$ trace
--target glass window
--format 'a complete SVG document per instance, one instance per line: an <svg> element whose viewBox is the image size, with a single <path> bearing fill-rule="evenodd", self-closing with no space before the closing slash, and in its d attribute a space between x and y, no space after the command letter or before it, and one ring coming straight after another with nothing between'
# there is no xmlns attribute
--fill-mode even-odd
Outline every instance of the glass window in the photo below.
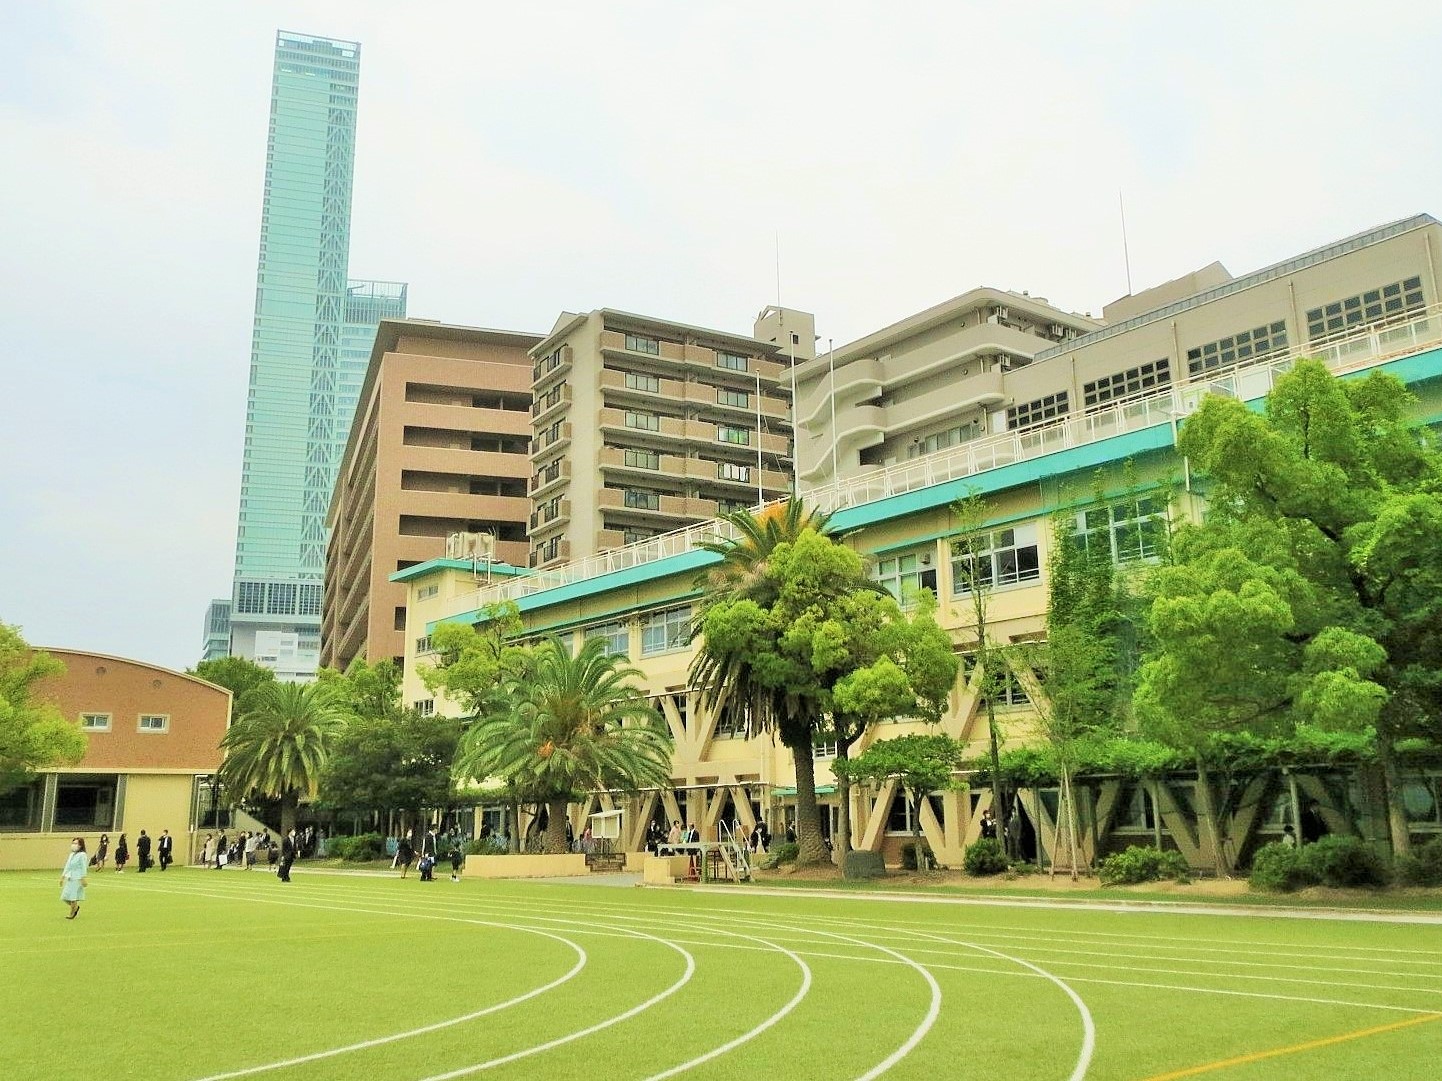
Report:
<svg viewBox="0 0 1442 1081"><path fill-rule="evenodd" d="M650 613L642 620L642 656L684 648L687 643L689 627L692 613L689 604Z"/></svg>
<svg viewBox="0 0 1442 1081"><path fill-rule="evenodd" d="M717 400L719 404L745 408L749 406L749 393L745 391L717 388Z"/></svg>
<svg viewBox="0 0 1442 1081"><path fill-rule="evenodd" d="M107 713L83 713L80 717L82 730L91 731L109 731L111 727L111 715Z"/></svg>
<svg viewBox="0 0 1442 1081"><path fill-rule="evenodd" d="M928 546L910 551L878 558L874 564L873 578L897 600L904 604L913 603L921 589L930 589L935 594L937 587L936 572L932 564L934 557L934 546Z"/></svg>
<svg viewBox="0 0 1442 1081"><path fill-rule="evenodd" d="M415 652L418 654L427 654L433 651L432 637L429 634L415 639Z"/></svg>
<svg viewBox="0 0 1442 1081"><path fill-rule="evenodd" d="M1189 374L1194 377L1287 350L1287 336L1285 322L1278 321L1230 336L1187 351Z"/></svg>
<svg viewBox="0 0 1442 1081"><path fill-rule="evenodd" d="M1149 791L1142 785L1128 785L1119 795L1113 820L1114 828L1118 830L1153 830L1156 824L1154 804Z"/></svg>
<svg viewBox="0 0 1442 1081"><path fill-rule="evenodd" d="M744 372L749 370L749 358L743 355L719 350L716 355L717 359L717 366L725 369Z"/></svg>
<svg viewBox="0 0 1442 1081"><path fill-rule="evenodd" d="M1088 408L1100 406L1112 401L1138 396L1171 382L1170 363L1169 357L1161 359L1084 384L1084 405Z"/></svg>
<svg viewBox="0 0 1442 1081"><path fill-rule="evenodd" d="M749 482L751 478L751 467L730 463L718 463L718 475L719 479L745 482Z"/></svg>
<svg viewBox="0 0 1442 1081"><path fill-rule="evenodd" d="M632 448L625 448L624 453L624 465L631 467L653 469L660 469L659 452Z"/></svg>
<svg viewBox="0 0 1442 1081"><path fill-rule="evenodd" d="M297 588L294 583L272 582L267 587L266 614L291 614L295 612L297 593Z"/></svg>
<svg viewBox="0 0 1442 1081"><path fill-rule="evenodd" d="M629 636L626 623L619 621L586 627L583 635L586 640L597 638L603 639L606 645L605 652L609 655L627 657L629 653Z"/></svg>
<svg viewBox="0 0 1442 1081"><path fill-rule="evenodd" d="M115 828L116 780L114 776L85 776L63 775L58 780L54 818L54 826L59 830L75 829L110 830Z"/></svg>
<svg viewBox="0 0 1442 1081"><path fill-rule="evenodd" d="M1163 551L1167 535L1166 504L1160 496L1152 495L1078 513L1076 541L1089 551L1094 545L1104 545L1113 562L1118 564L1159 557Z"/></svg>
<svg viewBox="0 0 1442 1081"><path fill-rule="evenodd" d="M1382 321L1422 309L1426 305L1419 276L1389 284L1309 310L1306 314L1309 338L1315 339L1339 333L1352 327Z"/></svg>
<svg viewBox="0 0 1442 1081"><path fill-rule="evenodd" d="M40 825L44 780L39 778L31 783L0 793L0 831L39 832Z"/></svg>
<svg viewBox="0 0 1442 1081"><path fill-rule="evenodd" d="M722 425L718 425L718 440L734 444L749 445L751 441L751 429Z"/></svg>
<svg viewBox="0 0 1442 1081"><path fill-rule="evenodd" d="M625 489L624 494L624 505L629 508L651 510L658 510L660 505L660 493L643 489Z"/></svg>
<svg viewBox="0 0 1442 1081"><path fill-rule="evenodd" d="M254 614L261 614L264 610L264 596L265 584L261 582L243 581L238 584L236 609L239 613Z"/></svg>
<svg viewBox="0 0 1442 1081"><path fill-rule="evenodd" d="M956 596L969 595L975 587L991 588L1037 580L1041 574L1036 524L1028 524L994 531L964 540L953 541L951 547L952 595Z"/></svg>
<svg viewBox="0 0 1442 1081"><path fill-rule="evenodd" d="M625 386L630 389L656 393L660 392L660 381L658 377L643 373L625 372Z"/></svg>
<svg viewBox="0 0 1442 1081"><path fill-rule="evenodd" d="M168 729L169 715L143 714L139 716L138 730L142 732L164 732Z"/></svg>
<svg viewBox="0 0 1442 1081"><path fill-rule="evenodd" d="M625 349L659 356L659 340L655 338L627 333L625 337Z"/></svg>
<svg viewBox="0 0 1442 1081"><path fill-rule="evenodd" d="M626 411L625 416L625 422L626 426L637 429L652 431L660 431L660 417L654 414Z"/></svg>
<svg viewBox="0 0 1442 1081"><path fill-rule="evenodd" d="M430 716L434 715L435 709L435 703L433 698L428 698L415 701L412 704L413 709L421 716Z"/></svg>
<svg viewBox="0 0 1442 1081"><path fill-rule="evenodd" d="M1021 405L1013 406L1007 410L1007 426L1009 430L1019 430L1034 426L1063 415L1069 411L1069 393L1063 390Z"/></svg>
<svg viewBox="0 0 1442 1081"><path fill-rule="evenodd" d="M304 583L299 586L299 615L320 615L322 611L323 586L319 583Z"/></svg>

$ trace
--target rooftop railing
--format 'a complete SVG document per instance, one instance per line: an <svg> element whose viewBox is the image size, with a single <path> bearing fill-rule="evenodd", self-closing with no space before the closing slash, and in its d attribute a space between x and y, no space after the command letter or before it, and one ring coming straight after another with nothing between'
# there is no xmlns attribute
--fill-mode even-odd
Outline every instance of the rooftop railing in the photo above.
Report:
<svg viewBox="0 0 1442 1081"><path fill-rule="evenodd" d="M1162 424L1174 424L1196 409L1206 394L1220 394L1248 401L1268 394L1277 378L1301 358L1320 359L1336 374L1345 374L1442 344L1442 305L1434 305L1394 322L1364 326L1287 353L1257 357L1194 377L1146 397L1137 397L1024 430L984 436L961 445L803 492L804 499L819 510L834 511L861 505ZM736 538L737 529L721 518L700 523L475 591L471 608L505 602L694 551L703 543Z"/></svg>

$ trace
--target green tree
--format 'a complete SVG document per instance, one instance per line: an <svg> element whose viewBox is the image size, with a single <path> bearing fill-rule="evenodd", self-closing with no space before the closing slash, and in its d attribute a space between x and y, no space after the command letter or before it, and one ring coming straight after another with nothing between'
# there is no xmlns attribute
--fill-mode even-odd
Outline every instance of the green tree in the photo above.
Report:
<svg viewBox="0 0 1442 1081"><path fill-rule="evenodd" d="M952 789L956 784L953 774L963 760L964 744L944 734L929 734L911 734L875 742L854 759L837 762L836 769L851 780L876 784L892 779L897 780L909 803L918 871L927 869L923 855L920 804L931 793Z"/></svg>
<svg viewBox="0 0 1442 1081"><path fill-rule="evenodd" d="M1413 399L1399 380L1377 371L1362 379L1336 380L1320 362L1301 362L1277 382L1260 416L1232 398L1208 397L1183 427L1179 447L1211 485L1207 522L1180 530L1174 541L1174 564L1156 574L1150 620L1154 642L1138 675L1136 712L1157 735L1204 758L1216 736L1237 733L1270 738L1310 730L1371 732L1384 775L1394 851L1410 850L1396 754L1398 740L1413 735L1439 740L1442 697L1442 459L1430 434L1408 418Z"/></svg>
<svg viewBox="0 0 1442 1081"><path fill-rule="evenodd" d="M825 856L814 782L813 740L818 716L815 705L786 690L765 658L759 656L743 630L750 616L770 611L779 597L780 583L771 570L774 553L806 534L829 535L829 515L806 507L801 500L794 498L758 512L738 511L725 517L737 536L700 545L720 557L720 562L698 577L696 584L705 597L690 631L703 642L691 666L691 681L704 708L750 733L775 732L795 758L799 859L803 864L820 862ZM855 582L837 583L849 591ZM723 627L734 628L736 633L721 634Z"/></svg>
<svg viewBox="0 0 1442 1081"><path fill-rule="evenodd" d="M318 797L328 806L353 813L384 814L393 810L413 817L430 808L447 808L463 802L452 782L452 770L461 735L461 722L456 718L420 715L413 710L372 716L358 715L349 720L336 736L319 778Z"/></svg>
<svg viewBox="0 0 1442 1081"><path fill-rule="evenodd" d="M538 646L533 667L505 689L508 701L478 716L464 736L456 762L457 777L472 780L500 779L547 806L546 849L553 852L565 851L566 803L597 788L632 790L669 784L672 743L668 729L634 681L642 674L618 657L607 653L603 639L587 639L576 656L557 638Z"/></svg>
<svg viewBox="0 0 1442 1081"><path fill-rule="evenodd" d="M929 597L921 603L916 614L907 618L894 598L866 578L861 556L807 525L794 540L777 540L742 588L712 595L698 620L703 642L692 666L693 681L714 710L744 718L751 731L774 730L793 755L797 781L799 859L818 863L825 855L815 814L814 739L836 738L840 759L871 723L898 716L938 720L955 685L956 665L949 639L934 622ZM842 854L849 846L849 816L843 792Z"/></svg>
<svg viewBox="0 0 1442 1081"><path fill-rule="evenodd" d="M322 683L301 684L274 682L260 686L247 695L247 710L220 741L225 754L220 777L233 791L280 799L283 834L293 828L300 797L314 794L333 742L344 726L349 714L333 688Z"/></svg>
<svg viewBox="0 0 1442 1081"><path fill-rule="evenodd" d="M201 661L186 673L226 688L232 692L231 713L232 720L245 712L245 700L247 695L257 688L275 682L275 675L273 671L249 659L241 657L223 657Z"/></svg>
<svg viewBox="0 0 1442 1081"><path fill-rule="evenodd" d="M357 716L374 718L399 715L402 711L401 699L402 695L403 671L393 660L387 658L372 664L357 656L343 673L327 668L321 668L317 674L317 681L332 688L338 700Z"/></svg>
<svg viewBox="0 0 1442 1081"><path fill-rule="evenodd" d="M64 665L49 654L31 649L15 627L0 623L0 794L29 782L35 770L57 765L72 765L83 757L88 741L76 722L67 719L52 705L36 696L36 685L43 680L57 678L64 673Z"/></svg>

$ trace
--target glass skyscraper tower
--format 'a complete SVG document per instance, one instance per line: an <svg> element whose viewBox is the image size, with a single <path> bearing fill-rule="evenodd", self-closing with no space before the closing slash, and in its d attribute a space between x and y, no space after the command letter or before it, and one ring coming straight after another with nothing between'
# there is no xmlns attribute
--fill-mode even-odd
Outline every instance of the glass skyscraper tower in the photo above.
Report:
<svg viewBox="0 0 1442 1081"><path fill-rule="evenodd" d="M349 239L360 44L283 32L277 35L268 138L234 577L230 608L229 652L272 667L281 679L309 679L318 665L327 508L379 320L406 316L406 285L348 279ZM206 628L213 628L223 602L213 602ZM217 652L212 629L206 655Z"/></svg>

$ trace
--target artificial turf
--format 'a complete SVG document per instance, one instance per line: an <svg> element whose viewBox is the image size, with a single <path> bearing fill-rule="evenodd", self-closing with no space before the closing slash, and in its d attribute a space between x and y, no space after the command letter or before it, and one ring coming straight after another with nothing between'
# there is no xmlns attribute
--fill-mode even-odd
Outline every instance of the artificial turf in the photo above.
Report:
<svg viewBox="0 0 1442 1081"><path fill-rule="evenodd" d="M1442 1059L1442 926L1435 923L1087 910L987 903L642 889L518 882L433 882L324 874L299 865L289 886L263 872L199 871L94 876L78 920L64 921L57 874L0 874L0 1076L9 1081L257 1077L288 1081L417 1081L466 1076L557 1079L738 1078L1046 1078L1143 1079L1192 1076L1247 1079L1434 1079ZM1088 1014L1094 1025L1094 1053L1085 1055Z"/></svg>

